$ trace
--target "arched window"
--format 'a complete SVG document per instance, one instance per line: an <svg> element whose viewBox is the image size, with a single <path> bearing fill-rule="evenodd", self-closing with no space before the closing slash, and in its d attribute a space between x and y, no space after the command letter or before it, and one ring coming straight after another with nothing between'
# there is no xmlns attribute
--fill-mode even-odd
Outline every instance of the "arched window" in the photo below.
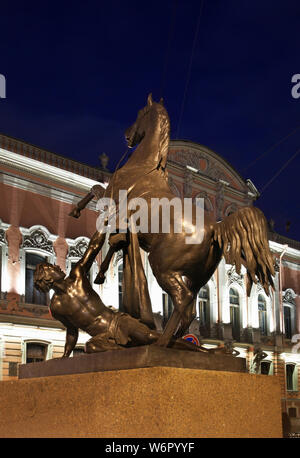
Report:
<svg viewBox="0 0 300 458"><path fill-rule="evenodd" d="M36 253L26 252L25 257L26 266L25 269L25 302L30 304L45 305L49 305L49 293L44 293L37 290L34 286L34 273L37 265L43 262L47 262L47 258L37 254Z"/></svg>
<svg viewBox="0 0 300 458"><path fill-rule="evenodd" d="M283 315L285 335L287 339L291 339L293 335L295 332L296 310L295 298L296 296L295 292L291 289L290 288L288 289L282 293L283 307Z"/></svg>
<svg viewBox="0 0 300 458"><path fill-rule="evenodd" d="M236 212L238 209L237 205L234 202L233 204L229 204L226 209L225 211L225 215L226 217Z"/></svg>
<svg viewBox="0 0 300 458"><path fill-rule="evenodd" d="M212 212L213 210L213 206L211 201L206 192L205 193L204 191L199 193L194 197L193 202L196 206L196 199L204 199L203 206L204 210L208 212ZM200 205L202 208L202 204L197 204Z"/></svg>
<svg viewBox="0 0 300 458"><path fill-rule="evenodd" d="M229 291L230 313L230 321L232 328L232 336L234 340L240 340L240 303L239 294L236 289L232 288L231 287Z"/></svg>
<svg viewBox="0 0 300 458"><path fill-rule="evenodd" d="M207 285L204 285L200 290L198 296L198 311L197 309L199 320L199 328L201 336L205 337L209 337L210 331L210 308L209 293L209 289Z"/></svg>
<svg viewBox="0 0 300 458"><path fill-rule="evenodd" d="M260 374L267 375L272 375L273 372L272 367L272 362L270 361L261 361L260 366Z"/></svg>
<svg viewBox="0 0 300 458"><path fill-rule="evenodd" d="M43 361L46 359L47 351L47 345L36 342L28 342L26 345L26 363L38 362Z"/></svg>
<svg viewBox="0 0 300 458"><path fill-rule="evenodd" d="M284 304L283 308L284 322L285 334L286 338L291 339L292 337L292 311L291 306Z"/></svg>
<svg viewBox="0 0 300 458"><path fill-rule="evenodd" d="M24 228L20 228L23 238L20 253L22 283L20 289L22 295L21 302L25 301L26 303L40 305L49 305L49 293L41 293L34 288L33 276L37 265L42 262L48 262L54 265L55 261L55 254L53 246L53 243L56 238L56 236L50 234L48 230L43 226L34 225L30 229Z"/></svg>
<svg viewBox="0 0 300 458"><path fill-rule="evenodd" d="M259 323L259 327L261 335L266 336L267 334L267 306L266 301L263 295L259 293L258 298L258 307Z"/></svg>
<svg viewBox="0 0 300 458"><path fill-rule="evenodd" d="M297 383L297 365L292 363L288 363L287 365L286 363L286 389L289 391L297 391L298 388Z"/></svg>

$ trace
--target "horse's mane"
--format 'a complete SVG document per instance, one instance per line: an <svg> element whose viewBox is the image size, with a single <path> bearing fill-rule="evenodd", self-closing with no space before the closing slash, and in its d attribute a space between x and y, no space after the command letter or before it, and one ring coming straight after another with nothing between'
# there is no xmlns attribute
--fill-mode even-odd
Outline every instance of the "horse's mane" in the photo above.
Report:
<svg viewBox="0 0 300 458"><path fill-rule="evenodd" d="M160 130L160 135L159 150L160 156L162 159L166 158L167 154L168 154L170 135L170 122L168 114L163 105L157 103L158 109L157 108L158 113Z"/></svg>

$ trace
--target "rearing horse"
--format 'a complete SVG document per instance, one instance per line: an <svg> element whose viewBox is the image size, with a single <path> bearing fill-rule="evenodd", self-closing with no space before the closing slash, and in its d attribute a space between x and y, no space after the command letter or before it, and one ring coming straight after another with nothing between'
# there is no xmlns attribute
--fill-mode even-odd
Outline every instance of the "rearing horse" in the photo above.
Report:
<svg viewBox="0 0 300 458"><path fill-rule="evenodd" d="M269 295L269 287L273 285L272 275L274 275L273 259L268 246L266 221L262 212L254 207L245 207L225 218L222 222L216 223L210 213L204 211L204 235L201 243L187 244L185 238L191 234L191 229L196 231L195 218L191 224L182 218L182 232L178 233L174 231L174 213L170 212L170 233L137 232L138 245L149 253L149 263L159 285L171 297L174 307L172 314L163 332L156 345L167 346L175 332L180 336L189 326L193 318L193 304L201 287L205 285L216 269L223 255L228 263L234 264L239 274L242 263L247 268L247 292L249 296L253 282L259 281ZM119 190L127 190L128 198L143 197L148 204L149 213L151 206L151 198L166 198L172 200L175 196L169 187L165 169L169 143L170 124L168 114L162 103L154 102L150 94L146 106L140 111L134 124L126 130L125 136L130 148L138 145L124 166L115 172L106 191L106 196L111 196L117 203ZM113 251L121 248L116 242L111 248L100 270L102 276L109 264ZM189 225L189 232L184 230Z"/></svg>

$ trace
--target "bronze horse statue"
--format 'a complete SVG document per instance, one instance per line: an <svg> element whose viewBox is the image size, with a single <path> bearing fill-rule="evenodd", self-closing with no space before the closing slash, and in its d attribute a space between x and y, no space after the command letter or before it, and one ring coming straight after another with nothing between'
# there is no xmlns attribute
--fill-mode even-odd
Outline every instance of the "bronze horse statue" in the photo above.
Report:
<svg viewBox="0 0 300 458"><path fill-rule="evenodd" d="M148 258L154 275L159 285L171 298L174 308L162 334L155 344L165 346L169 344L173 335L181 336L194 318L193 307L200 288L206 284L215 271L222 257L229 263L235 265L238 274L243 263L247 272L247 292L249 296L252 284L259 281L269 295L269 286L273 287L274 265L268 244L266 219L261 211L254 207L245 207L228 216L221 222L216 222L208 211L204 213L204 229L202 243L186 244L186 238L195 227L190 227L187 234L184 228L180 234L174 231L174 213L170 213L171 221L169 233L138 232L131 242L126 241L123 234L114 234L110 236L111 246L106 258L102 264L97 282L103 282L104 274L115 251L135 243L149 254ZM133 125L127 129L125 135L129 147L137 146L126 163L114 173L106 190L105 194L118 202L118 190L127 190L128 198L143 197L150 206L151 198L165 198L172 200L175 196L168 185L166 165L169 143L170 124L168 114L162 102L155 102L149 94L146 106L138 112L137 118ZM92 191L71 213L72 216L78 217L86 202L92 199L97 190ZM98 248L102 249L103 237ZM187 222L182 227L187 227ZM192 224L196 224L194 218Z"/></svg>

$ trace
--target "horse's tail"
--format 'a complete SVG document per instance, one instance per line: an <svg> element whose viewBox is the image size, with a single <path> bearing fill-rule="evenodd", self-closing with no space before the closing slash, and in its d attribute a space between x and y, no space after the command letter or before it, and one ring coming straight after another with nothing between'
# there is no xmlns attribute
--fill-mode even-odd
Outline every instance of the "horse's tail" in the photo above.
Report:
<svg viewBox="0 0 300 458"><path fill-rule="evenodd" d="M263 287L267 295L269 295L269 287L274 288L272 276L275 275L273 258L269 248L267 234L267 223L263 214L258 208L252 207L245 207L230 215L221 222L214 225L214 239L222 250L227 263L235 265L238 275L242 264L247 268L247 292L249 297L253 282L257 284L257 278Z"/></svg>

